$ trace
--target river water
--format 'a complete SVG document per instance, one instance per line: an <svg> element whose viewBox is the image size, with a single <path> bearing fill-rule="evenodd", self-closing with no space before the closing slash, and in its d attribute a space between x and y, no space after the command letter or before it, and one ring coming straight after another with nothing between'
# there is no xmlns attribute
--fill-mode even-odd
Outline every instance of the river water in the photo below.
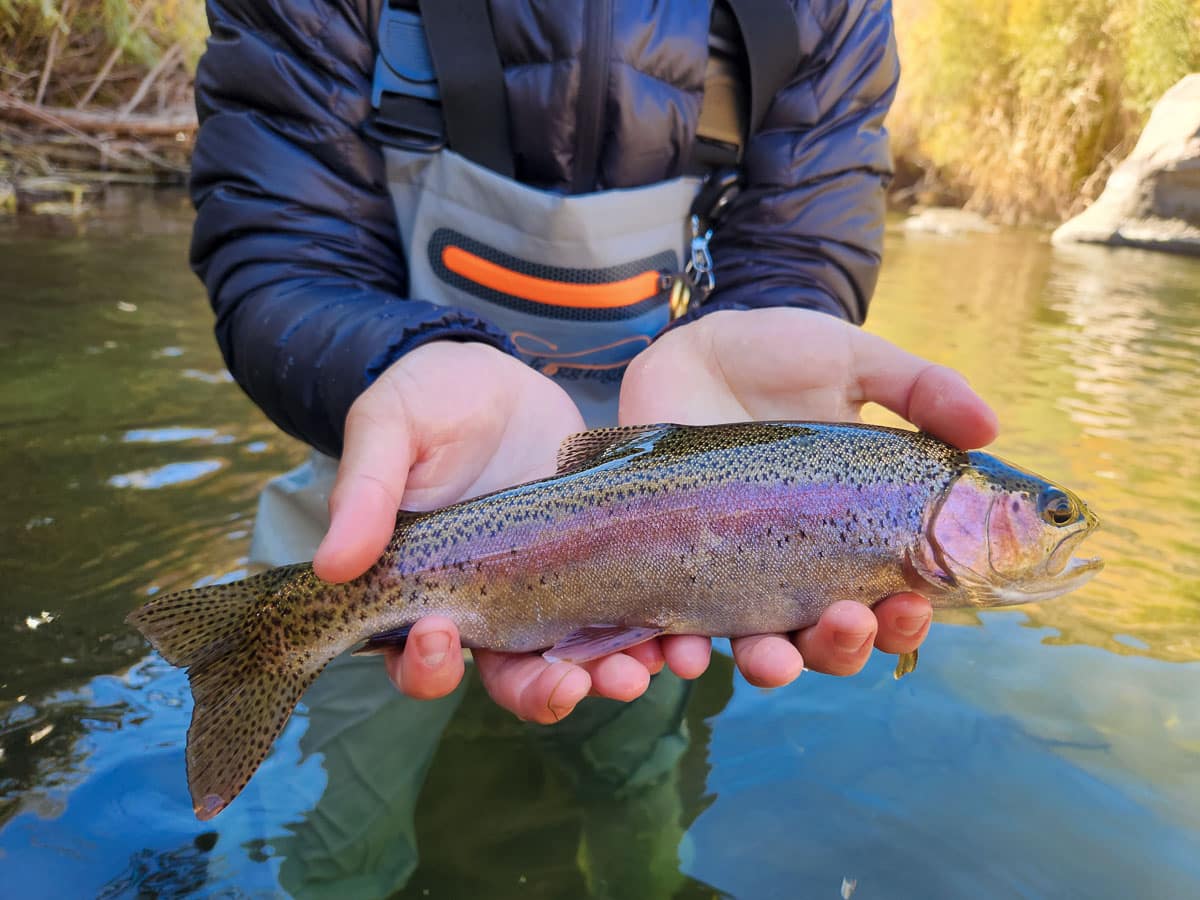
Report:
<svg viewBox="0 0 1200 900"><path fill-rule="evenodd" d="M771 693L745 685L722 656L692 690L660 677L648 702L603 712L607 722L548 730L522 727L489 703L472 680L447 704L416 704L395 697L373 658L344 665L321 679L244 795L210 824L193 819L184 781L184 737L191 704L183 677L152 654L122 617L149 594L238 575L245 562L258 487L302 458L304 450L271 427L231 381L214 346L204 293L185 265L190 213L180 195L114 195L87 221L0 221L0 772L0 894L32 897L307 896L498 897L1200 897L1200 262L1122 249L1052 249L1039 231L950 237L893 231L869 327L915 351L961 369L1000 412L1004 430L993 450L1077 489L1106 525L1088 544L1108 560L1102 576L1069 598L1018 609L942 618L925 645L916 675L894 682L891 659L878 654L860 676L840 680L811 673Z"/></svg>

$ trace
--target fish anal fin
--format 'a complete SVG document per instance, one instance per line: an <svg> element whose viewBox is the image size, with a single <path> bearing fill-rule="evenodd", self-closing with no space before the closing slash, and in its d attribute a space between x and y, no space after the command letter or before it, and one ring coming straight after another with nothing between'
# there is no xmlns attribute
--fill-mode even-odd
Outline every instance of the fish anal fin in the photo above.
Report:
<svg viewBox="0 0 1200 900"><path fill-rule="evenodd" d="M564 661L577 664L586 662L636 646L662 634L664 629L660 627L605 625L592 625L576 629L556 643L541 655L549 662Z"/></svg>
<svg viewBox="0 0 1200 900"><path fill-rule="evenodd" d="M406 625L370 636L359 648L353 651L352 655L368 655L381 654L393 649L402 651L406 644L412 625Z"/></svg>
<svg viewBox="0 0 1200 900"><path fill-rule="evenodd" d="M607 452L615 447L655 434L670 426L660 425L638 425L593 429L571 435L564 439L560 445L557 456L557 469L556 474L561 475L584 468L599 461Z"/></svg>

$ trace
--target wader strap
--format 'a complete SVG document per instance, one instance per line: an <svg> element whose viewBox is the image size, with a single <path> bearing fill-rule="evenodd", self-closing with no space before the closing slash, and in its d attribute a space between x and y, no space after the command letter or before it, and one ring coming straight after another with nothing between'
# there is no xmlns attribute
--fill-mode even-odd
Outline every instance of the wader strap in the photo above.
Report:
<svg viewBox="0 0 1200 900"><path fill-rule="evenodd" d="M750 71L751 89L751 110L748 135L757 133L775 96L789 81L796 71L799 60L799 38L795 14L787 0L727 0L735 16L746 48Z"/></svg>
<svg viewBox="0 0 1200 900"><path fill-rule="evenodd" d="M421 0L419 6L436 75L448 144L453 151L508 178L514 176L504 75L494 37L487 0Z"/></svg>

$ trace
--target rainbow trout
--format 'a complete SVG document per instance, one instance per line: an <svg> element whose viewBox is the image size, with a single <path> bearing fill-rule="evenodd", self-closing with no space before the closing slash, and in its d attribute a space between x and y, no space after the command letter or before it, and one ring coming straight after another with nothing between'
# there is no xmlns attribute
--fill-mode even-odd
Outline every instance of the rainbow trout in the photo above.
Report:
<svg viewBox="0 0 1200 900"><path fill-rule="evenodd" d="M707 426L660 425L587 431L564 441L556 475L426 513L401 513L386 552L368 573L346 584L323 583L307 564L277 568L236 583L214 585L153 599L128 617L172 665L187 666L195 705L188 735L187 770L196 815L207 820L229 805L264 759L302 693L333 657L365 641L363 650L379 651L402 643L408 628L421 616L440 613L456 622L465 646L513 652L543 651L547 658L583 662L667 633L727 636L793 631L814 624L827 606L846 598L869 605L899 591L917 591L938 607L1007 605L1046 599L1079 587L1101 568L1101 560L1072 558L1073 550L1098 523L1074 494L985 453L960 451L925 434L872 426L780 422Z"/></svg>

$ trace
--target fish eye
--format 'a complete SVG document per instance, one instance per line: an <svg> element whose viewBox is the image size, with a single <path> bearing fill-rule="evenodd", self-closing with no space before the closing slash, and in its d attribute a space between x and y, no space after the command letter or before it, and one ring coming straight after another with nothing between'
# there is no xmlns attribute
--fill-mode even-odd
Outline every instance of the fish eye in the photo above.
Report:
<svg viewBox="0 0 1200 900"><path fill-rule="evenodd" d="M1042 492L1039 498L1039 509L1042 519L1052 525L1060 527L1074 522L1078 516L1077 504L1064 492L1055 488L1051 488Z"/></svg>

